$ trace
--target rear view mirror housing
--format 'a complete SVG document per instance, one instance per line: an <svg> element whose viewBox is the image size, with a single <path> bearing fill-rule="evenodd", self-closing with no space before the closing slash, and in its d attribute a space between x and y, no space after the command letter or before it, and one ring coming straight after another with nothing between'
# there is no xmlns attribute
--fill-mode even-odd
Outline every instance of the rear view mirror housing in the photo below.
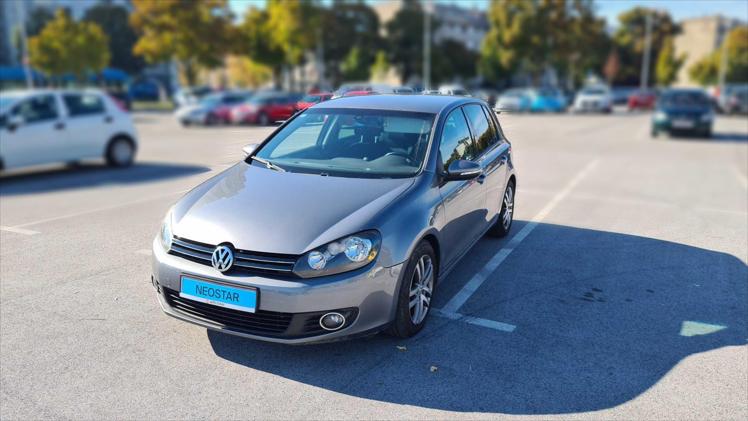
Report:
<svg viewBox="0 0 748 421"><path fill-rule="evenodd" d="M483 170L480 164L472 161L464 160L456 160L451 163L448 168L444 177L446 181L465 180L476 178L482 174Z"/></svg>

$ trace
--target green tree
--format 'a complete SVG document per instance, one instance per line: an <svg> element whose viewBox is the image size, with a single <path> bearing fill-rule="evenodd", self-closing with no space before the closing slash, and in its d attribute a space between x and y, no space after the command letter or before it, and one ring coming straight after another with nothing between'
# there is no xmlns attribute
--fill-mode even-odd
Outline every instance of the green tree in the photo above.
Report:
<svg viewBox="0 0 748 421"><path fill-rule="evenodd" d="M233 49L236 54L248 57L254 62L268 67L271 71L274 85L279 88L282 68L285 61L285 53L282 48L269 41L271 37L271 29L268 23L268 11L255 8L249 8L242 23L238 28L238 32Z"/></svg>
<svg viewBox="0 0 748 421"><path fill-rule="evenodd" d="M29 14L26 21L26 28L27 36L31 37L39 34L46 25L49 22L54 19L54 14L48 7L34 7Z"/></svg>
<svg viewBox="0 0 748 421"><path fill-rule="evenodd" d="M140 36L133 49L134 53L144 57L148 63L156 63L171 60L176 60L188 84L192 85L196 83L199 67L214 68L222 64L224 56L228 50L232 32L231 21L232 17L225 0L132 0L134 9L129 22Z"/></svg>
<svg viewBox="0 0 748 421"><path fill-rule="evenodd" d="M688 69L690 77L702 85L708 85L718 83L720 65L722 62L721 55L725 50L727 54L725 80L728 83L748 83L748 26L740 26L733 29L726 37L721 48L717 51L703 58L697 62Z"/></svg>
<svg viewBox="0 0 748 421"><path fill-rule="evenodd" d="M291 65L299 65L303 57L303 53L313 45L315 39L306 32L313 26L311 24L316 17L315 3L310 1L294 0L268 0L267 6L268 16L268 23L270 31L270 41L283 50L286 62Z"/></svg>
<svg viewBox="0 0 748 421"><path fill-rule="evenodd" d="M48 23L38 35L29 39L29 55L31 65L52 76L60 76L71 73L82 82L87 72L99 72L106 67L110 59L107 36L98 25L90 22L76 22L72 20L65 10L59 9L55 14L54 19Z"/></svg>
<svg viewBox="0 0 748 421"><path fill-rule="evenodd" d="M619 52L621 65L616 81L623 84L634 85L638 84L641 72L642 60L645 44L646 20L647 14L651 14L652 18L651 47L651 56L649 74L654 75L656 59L668 38L672 38L679 33L680 29L673 21L669 14L665 11L637 7L619 15L619 26L613 37L614 44Z"/></svg>
<svg viewBox="0 0 748 421"><path fill-rule="evenodd" d="M370 73L371 77L374 81L381 82L385 80L388 74L390 69L390 65L385 51L381 50L377 51L375 60L371 67Z"/></svg>
<svg viewBox="0 0 748 421"><path fill-rule="evenodd" d="M669 86L676 78L678 73L686 58L685 53L677 57L676 58L674 44L672 38L667 38L664 42L657 58L655 77L658 85L665 86Z"/></svg>
<svg viewBox="0 0 748 421"><path fill-rule="evenodd" d="M423 46L423 27L424 19L421 4L414 0L404 0L401 8L390 21L386 24L389 59L397 69L404 82L422 74Z"/></svg>
<svg viewBox="0 0 748 421"><path fill-rule="evenodd" d="M139 73L143 68L145 64L142 57L133 55L133 48L137 40L137 35L129 24L128 17L129 13L127 9L119 5L107 2L101 2L86 10L82 20L95 23L101 27L109 37L109 49L112 55L111 59L110 66L123 70L131 74Z"/></svg>
<svg viewBox="0 0 748 421"><path fill-rule="evenodd" d="M363 56L362 49L358 46L354 46L341 64L341 68L343 79L347 81L355 81L368 80L370 73L370 65L363 60Z"/></svg>
<svg viewBox="0 0 748 421"><path fill-rule="evenodd" d="M474 52L470 50L461 42L451 39L445 39L432 49L432 73L431 78L434 84L447 83L455 79L465 80L474 77L477 72L477 67L478 55Z"/></svg>
<svg viewBox="0 0 748 421"><path fill-rule="evenodd" d="M605 21L595 16L592 0L576 0L564 2L551 0L493 0L488 11L489 31L481 47L479 70L486 80L496 82L506 79L520 71L536 79L548 68L555 68L559 73L567 75L570 80L579 82L588 70L594 69L598 71L605 61L609 43L605 28ZM580 45L585 45L585 51L580 51Z"/></svg>
<svg viewBox="0 0 748 421"><path fill-rule="evenodd" d="M374 64L377 52L384 47L383 40L379 34L380 26L378 16L374 10L361 0L333 0L331 7L319 9L321 23L315 30L320 32L309 35L319 38L322 42L327 77L334 86L345 80L350 80L351 74L344 75L343 64L349 56L353 47L358 47L356 54L360 69L369 68ZM363 69L358 71L363 74Z"/></svg>

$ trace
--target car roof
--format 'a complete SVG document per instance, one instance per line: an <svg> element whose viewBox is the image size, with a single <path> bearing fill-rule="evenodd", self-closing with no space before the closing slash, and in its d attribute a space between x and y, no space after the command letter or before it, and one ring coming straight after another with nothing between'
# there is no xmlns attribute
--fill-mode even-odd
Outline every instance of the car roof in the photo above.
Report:
<svg viewBox="0 0 748 421"><path fill-rule="evenodd" d="M332 109L337 108L360 109L404 111L409 112L420 112L436 114L451 106L471 102L482 102L474 98L444 95L402 95L376 94L374 95L343 97L338 98L315 105L313 108L317 109L326 108Z"/></svg>

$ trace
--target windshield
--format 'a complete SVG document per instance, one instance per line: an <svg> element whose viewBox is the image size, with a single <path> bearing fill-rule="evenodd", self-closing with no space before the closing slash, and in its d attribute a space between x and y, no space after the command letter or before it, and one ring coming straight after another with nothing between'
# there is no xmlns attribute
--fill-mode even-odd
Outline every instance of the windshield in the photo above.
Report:
<svg viewBox="0 0 748 421"><path fill-rule="evenodd" d="M12 104L16 102L19 97L20 96L14 95L10 95L2 94L4 95L0 95L0 111L3 111L7 109Z"/></svg>
<svg viewBox="0 0 748 421"><path fill-rule="evenodd" d="M709 100L702 92L692 91L683 91L679 92L670 92L664 95L662 99L664 106L679 106L683 107L694 106L704 107L709 105Z"/></svg>
<svg viewBox="0 0 748 421"><path fill-rule="evenodd" d="M314 103L319 102L321 99L322 98L318 95L305 95L301 100L301 102Z"/></svg>
<svg viewBox="0 0 748 421"><path fill-rule="evenodd" d="M222 99L222 95L220 94L210 94L201 99L200 102L201 105L211 106L216 105L220 103Z"/></svg>
<svg viewBox="0 0 748 421"><path fill-rule="evenodd" d="M434 119L433 114L376 110L342 109L309 109L294 119L257 152L256 156L272 163L287 171L336 176L375 178L392 178L413 176L419 171L425 156Z"/></svg>
<svg viewBox="0 0 748 421"><path fill-rule="evenodd" d="M600 88L587 88L582 91L582 94L587 95L604 95L608 92L604 89Z"/></svg>

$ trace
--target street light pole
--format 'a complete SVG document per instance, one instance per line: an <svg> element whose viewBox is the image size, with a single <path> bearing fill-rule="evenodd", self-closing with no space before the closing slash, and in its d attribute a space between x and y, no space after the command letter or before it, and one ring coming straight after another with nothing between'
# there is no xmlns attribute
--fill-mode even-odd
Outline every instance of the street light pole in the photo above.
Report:
<svg viewBox="0 0 748 421"><path fill-rule="evenodd" d="M645 32L645 49L644 47L642 66L641 73L640 88L643 90L647 88L648 83L650 63L651 43L652 17L653 10L648 10L646 15Z"/></svg>
<svg viewBox="0 0 748 421"><path fill-rule="evenodd" d="M15 13L20 25L22 50L23 48L22 57L22 62L27 86L28 90L33 88L33 80L29 66L28 47L25 13L21 13L20 6L21 0L14 2L15 9ZM27 6L23 5L24 9Z"/></svg>
<svg viewBox="0 0 748 421"><path fill-rule="evenodd" d="M423 41L424 45L423 52L424 52L423 59L423 78L424 90L430 89L431 58L431 20L429 12L425 4L423 8L424 20L424 37Z"/></svg>
<svg viewBox="0 0 748 421"><path fill-rule="evenodd" d="M718 79L719 87L719 93L721 97L725 91L725 83L726 77L728 52L727 49L726 36L723 36L722 42L720 47L720 62Z"/></svg>

